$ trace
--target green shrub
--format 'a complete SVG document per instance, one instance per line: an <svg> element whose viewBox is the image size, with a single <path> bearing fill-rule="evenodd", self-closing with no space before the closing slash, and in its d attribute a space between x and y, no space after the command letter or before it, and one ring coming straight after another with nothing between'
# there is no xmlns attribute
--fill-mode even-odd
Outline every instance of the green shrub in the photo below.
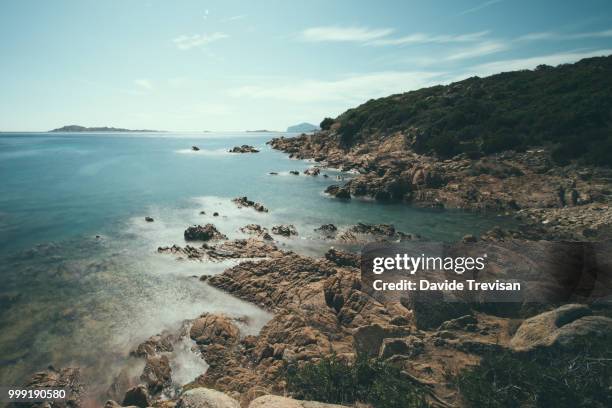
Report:
<svg viewBox="0 0 612 408"><path fill-rule="evenodd" d="M298 398L308 400L315 400L329 403L346 404L352 404L358 401L371 404L377 408L418 408L427 406L423 396L423 390L409 381L401 374L401 370L381 359L359 356L355 362L351 364L338 360L335 355L328 358L324 358L315 363L309 362L301 367L291 366L287 369L287 382L289 390Z"/></svg>
<svg viewBox="0 0 612 408"><path fill-rule="evenodd" d="M577 408L582 407L612 407L612 350L609 339L597 341L585 340L571 352L558 350L526 354L514 354L509 351L496 353L484 356L479 366L462 372L455 380L464 399L470 407L496 408L507 407Z"/></svg>
<svg viewBox="0 0 612 408"><path fill-rule="evenodd" d="M434 153L444 158L459 153L467 153L474 156L510 149L523 150L529 147L549 145L555 149L553 159L562 165L574 159L586 164L612 166L611 152L612 116L612 56L585 59L574 64L566 64L555 67L542 66L532 71L527 70L497 74L486 78L473 77L447 86L436 86L369 101L356 108L348 110L337 118L342 144L347 147L411 128L418 129L420 134L425 135L414 148L420 153ZM468 141L473 142L467 146L459 142Z"/></svg>
<svg viewBox="0 0 612 408"><path fill-rule="evenodd" d="M323 120L320 124L320 128L323 130L329 130L334 123L335 122L334 119L327 117L323 119Z"/></svg>

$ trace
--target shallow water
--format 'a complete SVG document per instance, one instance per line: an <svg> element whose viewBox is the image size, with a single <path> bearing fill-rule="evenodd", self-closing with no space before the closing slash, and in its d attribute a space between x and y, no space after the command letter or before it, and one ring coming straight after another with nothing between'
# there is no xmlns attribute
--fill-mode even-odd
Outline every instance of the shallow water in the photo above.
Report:
<svg viewBox="0 0 612 408"><path fill-rule="evenodd" d="M300 234L297 238L281 241L284 246L308 254L321 253L328 245L317 240L313 228L331 222L342 227L360 222L394 224L398 229L436 240L453 241L468 233L477 233L508 221L496 216L453 211L419 209L397 204L382 205L366 201L338 202L321 193L340 173L329 170L330 178L289 175L289 170L303 170L312 164L290 159L264 145L273 135L252 133L190 134L0 134L0 377L0 385L19 385L30 373L53 363L56 367L74 363L85 368L87 379L102 387L108 384L130 349L144 339L166 328L178 328L183 320L193 318L208 310L249 317L245 331L256 333L271 316L255 306L242 302L197 280L200 275L217 273L232 265L176 261L172 256L156 254L158 245L184 244L182 234L187 225L211 222L231 238L240 236L239 227L254 222L268 227L280 223L294 223ZM177 350L178 377L185 382L199 374L205 365L189 359L189 343ZM267 214L236 208L230 198L245 195L271 209ZM247 143L262 149L258 154L229 154L227 148ZM156 222L146 223L143 216L152 216ZM192 144L203 149L197 152L190 151Z"/></svg>

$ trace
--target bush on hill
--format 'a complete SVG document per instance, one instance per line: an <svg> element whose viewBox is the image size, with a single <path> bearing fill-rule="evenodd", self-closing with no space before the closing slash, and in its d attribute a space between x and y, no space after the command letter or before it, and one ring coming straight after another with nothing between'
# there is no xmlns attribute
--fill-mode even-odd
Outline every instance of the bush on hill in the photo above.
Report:
<svg viewBox="0 0 612 408"><path fill-rule="evenodd" d="M342 145L349 146L415 127L424 136L415 147L420 153L433 153L441 157L449 157L461 152L488 154L510 149L521 150L534 146L550 145L554 148L553 157L561 165L575 159L587 164L612 166L612 56L592 58L556 67L540 66L532 71L528 70L503 73L484 78L474 77L445 86L436 86L369 101L340 115L334 122L339 122L338 131ZM333 122L326 119L321 125L322 129L328 128Z"/></svg>

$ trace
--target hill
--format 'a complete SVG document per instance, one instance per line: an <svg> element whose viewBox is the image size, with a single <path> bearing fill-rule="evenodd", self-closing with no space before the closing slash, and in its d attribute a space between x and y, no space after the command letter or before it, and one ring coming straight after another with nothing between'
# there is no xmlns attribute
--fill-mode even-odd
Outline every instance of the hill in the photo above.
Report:
<svg viewBox="0 0 612 408"><path fill-rule="evenodd" d="M156 132L158 131L145 129L139 130L135 130L122 128L108 127L86 127L78 125L67 125L60 128L54 129L48 132Z"/></svg>
<svg viewBox="0 0 612 408"><path fill-rule="evenodd" d="M268 143L298 159L314 159L318 166L338 168L355 173L345 184L328 186L326 193L344 201L353 197L371 197L380 201L394 200L421 206L456 208L512 213L529 227L510 236L541 239L591 240L612 238L612 57L598 57L559 67L540 66L535 70L503 73L484 78L471 78L445 86L441 85L369 101L334 118L325 118L321 123L321 131L289 138L275 138Z"/></svg>
<svg viewBox="0 0 612 408"><path fill-rule="evenodd" d="M287 128L287 132L296 133L308 133L317 131L320 129L318 126L308 123L305 122L298 124Z"/></svg>
<svg viewBox="0 0 612 408"><path fill-rule="evenodd" d="M512 149L520 151L533 146L551 145L556 163L563 164L574 158L584 163L610 166L612 162L612 56L585 59L573 64L566 64L555 67L542 65L533 70L502 73L484 78L474 77L445 86L440 85L369 101L354 109L350 109L334 119L325 119L321 128L334 130L343 146L349 147L370 141L380 141L397 131L414 136L413 149L420 153L434 154L442 158L448 158L461 153L477 156Z"/></svg>

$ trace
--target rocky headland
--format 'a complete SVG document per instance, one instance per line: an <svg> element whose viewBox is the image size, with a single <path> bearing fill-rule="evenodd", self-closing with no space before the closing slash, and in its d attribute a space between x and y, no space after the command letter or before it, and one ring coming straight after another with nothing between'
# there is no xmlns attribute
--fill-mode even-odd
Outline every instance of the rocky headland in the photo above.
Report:
<svg viewBox="0 0 612 408"><path fill-rule="evenodd" d="M290 138L280 137L272 139L268 144L293 158L313 160L319 168L331 167L354 173L346 183L329 186L325 192L344 201L354 197L369 197L381 201L398 201L417 206L455 208L512 214L545 239L595 240L612 238L612 156L609 121L564 120L572 111L575 116L588 115L569 102L575 98L591 98L601 104L596 110L604 115L610 104L610 87L601 86L605 73L612 74L612 57L589 59L555 68L543 67L536 70L500 74L485 78L473 78L446 86L438 86L370 101L333 119L327 117L321 124L322 131ZM577 87L561 91L551 85L573 80ZM524 82L521 91L510 86L518 80ZM517 99L528 101L525 105L515 103Z"/></svg>

